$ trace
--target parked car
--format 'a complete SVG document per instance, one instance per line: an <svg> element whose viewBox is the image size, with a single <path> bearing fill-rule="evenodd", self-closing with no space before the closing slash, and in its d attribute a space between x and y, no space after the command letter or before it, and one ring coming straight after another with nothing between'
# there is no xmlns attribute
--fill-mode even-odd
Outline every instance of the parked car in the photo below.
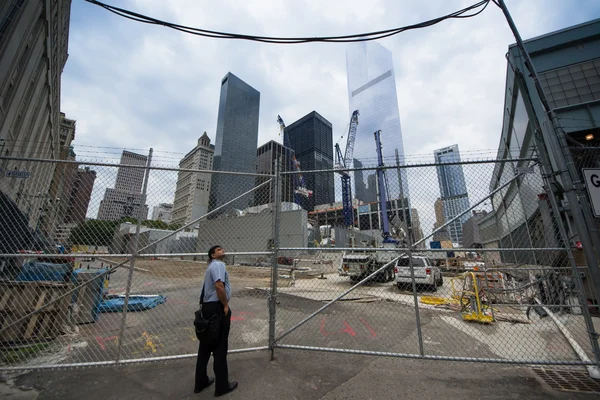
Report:
<svg viewBox="0 0 600 400"><path fill-rule="evenodd" d="M414 277L417 290L421 290L428 288L431 290L436 291L438 286L443 286L443 277L440 268L435 265L435 261L429 258L417 255L412 255L412 266L414 269ZM394 269L396 278L396 283L399 289L407 288L412 288L412 280L409 255L402 255L397 261Z"/></svg>

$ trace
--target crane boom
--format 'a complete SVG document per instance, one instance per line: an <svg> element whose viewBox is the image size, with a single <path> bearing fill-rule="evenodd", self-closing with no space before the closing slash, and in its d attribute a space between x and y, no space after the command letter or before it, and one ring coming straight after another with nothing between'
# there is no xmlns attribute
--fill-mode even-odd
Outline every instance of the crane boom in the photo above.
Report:
<svg viewBox="0 0 600 400"><path fill-rule="evenodd" d="M355 141L358 122L359 111L355 110L352 115L350 121L346 147L345 151L344 160L344 166L347 168L351 167Z"/></svg>
<svg viewBox="0 0 600 400"><path fill-rule="evenodd" d="M335 147L336 153L336 167L341 176L342 192L342 199L344 222L347 227L351 227L354 223L354 219L352 201L351 179L348 171L341 170L343 169L351 167L358 120L359 111L355 110L352 115L350 121L346 147L343 159L339 144L336 143Z"/></svg>

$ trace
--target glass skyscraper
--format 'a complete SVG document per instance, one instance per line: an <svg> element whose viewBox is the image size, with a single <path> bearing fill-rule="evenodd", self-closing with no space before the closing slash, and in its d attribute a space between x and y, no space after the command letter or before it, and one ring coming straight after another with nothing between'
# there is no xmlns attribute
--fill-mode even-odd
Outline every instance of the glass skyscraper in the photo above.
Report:
<svg viewBox="0 0 600 400"><path fill-rule="evenodd" d="M319 170L333 170L333 141L332 124L315 111L313 111L285 128L284 133L284 143L288 143L295 154L302 171ZM313 211L315 206L328 203L333 203L335 199L334 172L325 173L304 173L306 188L313 191L313 195L309 197L300 196L300 206L308 211Z"/></svg>
<svg viewBox="0 0 600 400"><path fill-rule="evenodd" d="M441 165L436 167L441 200L443 205L444 223L455 217L470 207L466 184L462 165ZM460 155L458 145L454 145L434 151L435 163L443 163L460 162ZM451 224L446 227L452 241L457 243L462 244L462 224L470 218L470 213L466 213Z"/></svg>
<svg viewBox="0 0 600 400"><path fill-rule="evenodd" d="M378 130L382 131L381 137L384 161L387 167L398 164L404 165L404 152L393 64L391 52L381 45L374 42L352 43L348 48L346 54L349 104L349 118L355 110L359 110L360 115L356 135L354 157L359 163L355 162L354 166L362 165L366 167L377 165L376 145L374 139L374 132ZM369 176L373 174L363 170L362 174L354 174L354 197L366 202L376 199L376 184L369 185ZM387 170L386 174L388 186L388 199L400 198L400 177L402 182L403 196L408 197L408 187L405 170L400 174L395 170ZM397 160L396 156L396 148L399 156Z"/></svg>
<svg viewBox="0 0 600 400"><path fill-rule="evenodd" d="M215 147L213 161L213 170L218 171L249 172L253 174L256 170L256 153L258 137L260 93L230 72L222 80L217 125ZM220 206L254 187L256 177L218 174L213 174L209 202L209 211ZM254 195L249 195L231 204L228 208L243 209L254 204Z"/></svg>

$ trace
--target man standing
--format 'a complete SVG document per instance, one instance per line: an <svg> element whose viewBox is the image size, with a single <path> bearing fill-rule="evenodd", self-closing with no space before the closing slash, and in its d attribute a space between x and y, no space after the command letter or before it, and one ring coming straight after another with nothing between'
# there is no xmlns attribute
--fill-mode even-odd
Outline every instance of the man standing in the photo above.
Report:
<svg viewBox="0 0 600 400"><path fill-rule="evenodd" d="M221 396L236 389L238 382L229 382L227 362L228 341L231 319L231 311L228 304L231 296L231 290L228 273L224 264L225 250L219 246L212 246L208 252L209 262L205 275L203 286L204 292L202 310L204 317L208 319L215 314L222 318L221 332L216 344L210 345L200 342L197 360L194 392L198 393L213 383L216 377L215 396ZM215 378L209 378L207 374L207 366L211 353L213 353Z"/></svg>

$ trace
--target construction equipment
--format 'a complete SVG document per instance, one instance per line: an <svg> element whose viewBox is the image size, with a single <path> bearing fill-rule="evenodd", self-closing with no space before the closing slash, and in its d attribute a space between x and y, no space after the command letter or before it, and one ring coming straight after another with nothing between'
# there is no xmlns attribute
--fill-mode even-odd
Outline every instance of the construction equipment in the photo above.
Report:
<svg viewBox="0 0 600 400"><path fill-rule="evenodd" d="M305 180L301 172L300 165L299 161L296 158L295 153L292 153L291 161L292 165L292 170L297 173L293 175L294 198L296 204L300 205L300 195L307 198L312 196L313 191L306 188ZM280 133L284 138L284 146L291 149L289 138L284 134L285 124L282 118L278 114L277 121L280 126Z"/></svg>
<svg viewBox="0 0 600 400"><path fill-rule="evenodd" d="M359 111L355 110L352 115L350 120L345 153L343 157L338 142L335 146L336 152L336 168L341 177L342 191L342 198L344 222L347 227L352 227L354 224L354 219L352 201L352 194L350 174L343 169L351 168L357 127L358 121Z"/></svg>
<svg viewBox="0 0 600 400"><path fill-rule="evenodd" d="M462 318L466 321L474 321L482 323L491 323L495 320L491 306L485 307L482 301L482 297L485 297L483 286L480 281L481 276L473 272L468 272L451 279L453 298L457 300L461 306ZM461 287L457 289L455 285L455 280Z"/></svg>
<svg viewBox="0 0 600 400"><path fill-rule="evenodd" d="M382 232L384 247L386 244L395 246L400 242L393 238L390 232L390 225L387 210L387 186L385 176L385 172L382 153L381 136L381 130L379 130L374 132L378 162L377 175L377 180L378 184L377 189L377 196L380 203L380 207L382 226Z"/></svg>

